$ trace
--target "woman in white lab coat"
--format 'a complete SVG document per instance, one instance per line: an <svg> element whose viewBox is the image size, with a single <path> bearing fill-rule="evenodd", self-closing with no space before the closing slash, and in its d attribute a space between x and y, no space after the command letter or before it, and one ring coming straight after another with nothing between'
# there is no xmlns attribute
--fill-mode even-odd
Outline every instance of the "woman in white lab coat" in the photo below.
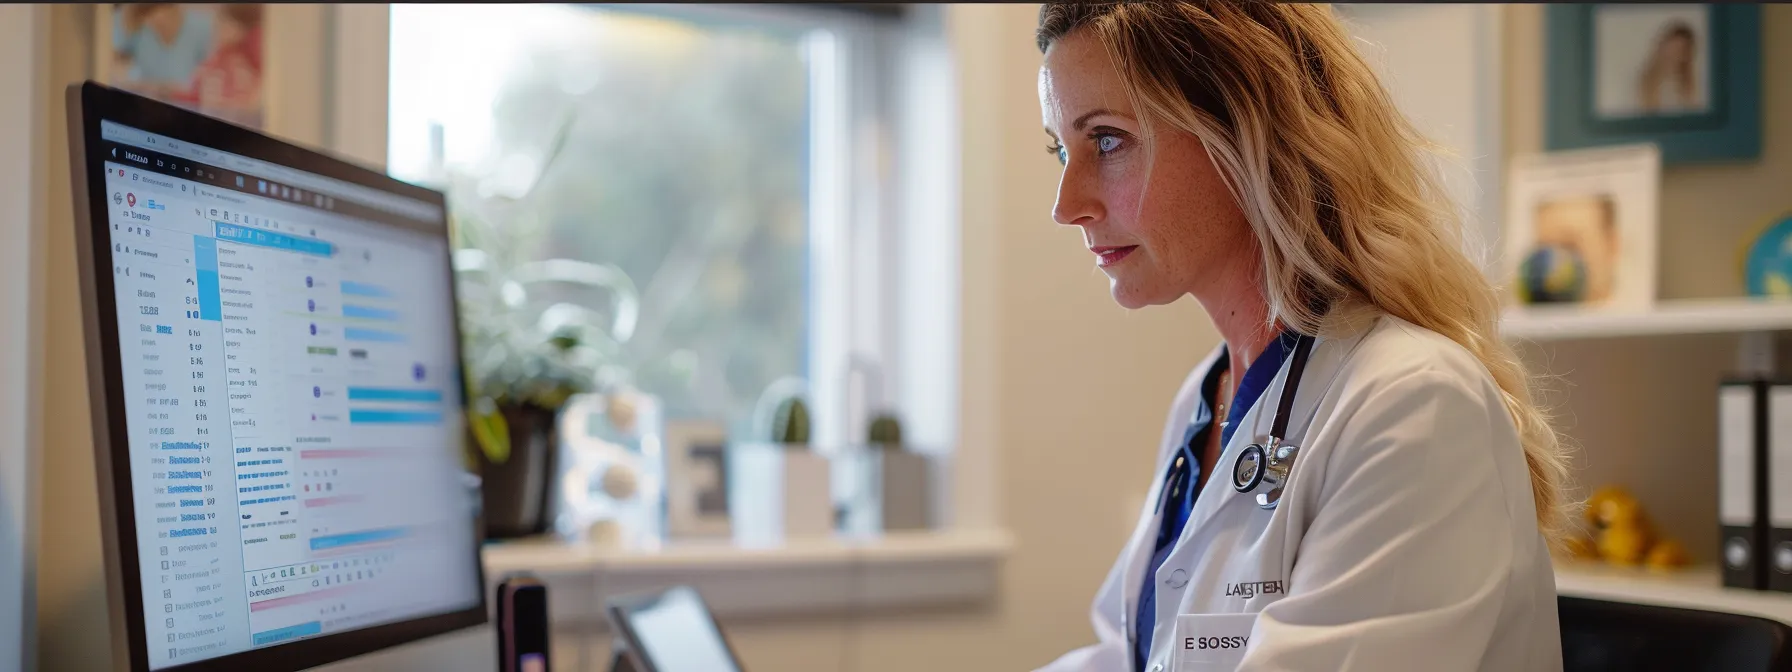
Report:
<svg viewBox="0 0 1792 672"><path fill-rule="evenodd" d="M1050 148L1064 166L1053 217L1080 229L1117 302L1128 308L1167 304L1191 294L1210 316L1224 342L1192 372L1170 408L1147 506L1092 606L1096 644L1072 651L1044 668L1053 672L1161 672L1165 670L1554 671L1562 666L1549 547L1566 521L1565 470L1558 440L1527 390L1527 374L1497 332L1501 300L1461 247L1460 223L1413 132L1326 6L1216 2L1045 5L1037 38L1045 57L1038 84Z"/></svg>

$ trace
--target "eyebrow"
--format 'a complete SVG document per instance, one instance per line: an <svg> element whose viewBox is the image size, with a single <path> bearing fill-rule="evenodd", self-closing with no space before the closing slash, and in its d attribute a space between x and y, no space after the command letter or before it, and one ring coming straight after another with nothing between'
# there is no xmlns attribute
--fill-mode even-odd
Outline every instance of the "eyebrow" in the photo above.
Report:
<svg viewBox="0 0 1792 672"><path fill-rule="evenodd" d="M1127 116L1106 108L1097 108L1081 115L1072 122L1072 129L1079 132L1083 130L1091 119L1100 116L1106 115L1120 117ZM1056 134L1048 128L1045 132L1056 138Z"/></svg>

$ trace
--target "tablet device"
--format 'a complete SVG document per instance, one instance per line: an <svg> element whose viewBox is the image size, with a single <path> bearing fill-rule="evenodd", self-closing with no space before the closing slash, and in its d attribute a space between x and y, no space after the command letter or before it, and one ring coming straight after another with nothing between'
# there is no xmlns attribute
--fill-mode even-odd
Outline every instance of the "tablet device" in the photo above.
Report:
<svg viewBox="0 0 1792 672"><path fill-rule="evenodd" d="M617 656L638 672L742 672L743 669L712 614L694 589L680 585L660 593L619 597L609 602L607 614L620 639Z"/></svg>

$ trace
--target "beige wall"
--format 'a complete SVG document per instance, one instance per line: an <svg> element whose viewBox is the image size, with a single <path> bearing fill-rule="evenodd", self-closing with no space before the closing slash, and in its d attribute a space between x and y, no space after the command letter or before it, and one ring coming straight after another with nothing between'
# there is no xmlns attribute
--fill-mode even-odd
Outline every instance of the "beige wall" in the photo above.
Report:
<svg viewBox="0 0 1792 672"><path fill-rule="evenodd" d="M1554 376L1563 427L1580 447L1578 480L1587 487L1616 482L1632 489L1669 532L1683 540L1700 559L1714 560L1716 547L1715 384L1734 363L1737 337L1726 335L1688 337L1613 339L1529 347L1526 356L1540 371ZM1770 217L1792 212L1792 125L1792 36L1792 5L1762 5L1763 152L1758 162L1717 165L1664 167L1660 192L1659 297L1668 299L1742 295L1741 250ZM1541 150L1543 142L1543 7L1539 5L1506 6L1506 155Z"/></svg>

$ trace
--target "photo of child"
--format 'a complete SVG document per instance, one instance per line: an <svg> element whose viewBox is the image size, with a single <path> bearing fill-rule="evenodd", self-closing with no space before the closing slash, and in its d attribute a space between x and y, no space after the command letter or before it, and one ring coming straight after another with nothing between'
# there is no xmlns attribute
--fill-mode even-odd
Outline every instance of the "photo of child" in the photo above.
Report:
<svg viewBox="0 0 1792 672"><path fill-rule="evenodd" d="M1611 297L1617 278L1620 244L1617 228L1617 215L1612 197L1607 194L1592 194L1549 199L1539 203L1534 214L1534 249L1558 250L1579 264L1578 292L1573 293L1575 301L1594 304L1603 303Z"/></svg>
<svg viewBox="0 0 1792 672"><path fill-rule="evenodd" d="M1711 110L1710 67L1713 44L1709 32L1709 8L1702 5L1648 4L1644 5L1599 5L1594 14L1594 81L1596 114L1607 119L1698 114Z"/></svg>
<svg viewBox="0 0 1792 672"><path fill-rule="evenodd" d="M1649 143L1515 156L1509 168L1507 251L1505 263L1520 305L1569 304L1577 307L1620 310L1644 308L1654 300L1656 279L1656 235L1660 162L1659 148Z"/></svg>
<svg viewBox="0 0 1792 672"><path fill-rule="evenodd" d="M257 129L262 125L264 5L248 3L202 4L173 3L111 4L107 43L110 47L103 76L109 84Z"/></svg>

